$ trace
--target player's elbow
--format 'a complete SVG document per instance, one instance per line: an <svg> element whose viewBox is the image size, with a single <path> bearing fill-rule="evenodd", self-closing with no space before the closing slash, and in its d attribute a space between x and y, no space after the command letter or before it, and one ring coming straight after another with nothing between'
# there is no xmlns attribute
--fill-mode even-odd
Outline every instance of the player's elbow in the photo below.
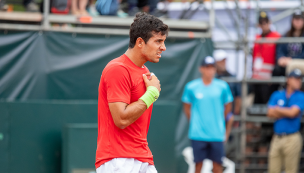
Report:
<svg viewBox="0 0 304 173"><path fill-rule="evenodd" d="M289 116L290 118L294 118L298 116L300 112L300 109L296 107L292 107L290 111L289 112Z"/></svg>
<svg viewBox="0 0 304 173"><path fill-rule="evenodd" d="M121 120L118 120L114 121L115 125L120 129L125 129L128 125L127 121L123 120L119 119Z"/></svg>
<svg viewBox="0 0 304 173"><path fill-rule="evenodd" d="M269 118L273 118L273 116L271 112L271 111L270 107L267 111L266 117L267 116Z"/></svg>
<svg viewBox="0 0 304 173"><path fill-rule="evenodd" d="M125 129L129 124L128 125L128 120L124 118L123 114L119 113L121 114L116 113L112 113L112 116L115 126L119 128L120 129Z"/></svg>

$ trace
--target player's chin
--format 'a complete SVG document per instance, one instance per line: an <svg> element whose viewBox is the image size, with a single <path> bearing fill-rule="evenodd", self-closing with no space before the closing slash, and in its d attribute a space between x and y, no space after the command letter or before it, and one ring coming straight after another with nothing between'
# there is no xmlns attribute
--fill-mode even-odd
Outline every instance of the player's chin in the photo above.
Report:
<svg viewBox="0 0 304 173"><path fill-rule="evenodd" d="M159 59L155 59L149 62L155 63L158 63L159 61Z"/></svg>
<svg viewBox="0 0 304 173"><path fill-rule="evenodd" d="M158 63L160 61L160 57L156 56L158 57L154 57L150 59L150 62L154 63Z"/></svg>

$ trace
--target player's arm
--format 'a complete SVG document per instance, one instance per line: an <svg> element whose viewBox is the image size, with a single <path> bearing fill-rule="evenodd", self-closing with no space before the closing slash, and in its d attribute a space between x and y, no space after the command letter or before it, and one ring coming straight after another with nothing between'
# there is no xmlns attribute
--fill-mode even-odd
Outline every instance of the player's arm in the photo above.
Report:
<svg viewBox="0 0 304 173"><path fill-rule="evenodd" d="M232 102L228 102L230 103L225 104L225 109L224 111L225 119L230 112L231 114L232 108Z"/></svg>
<svg viewBox="0 0 304 173"><path fill-rule="evenodd" d="M224 112L225 120L228 119L226 126L226 140L228 139L230 134L234 118L233 120L233 118L231 110L232 112L232 102L228 102L230 103L225 104L225 108ZM228 117L229 116L231 117Z"/></svg>
<svg viewBox="0 0 304 173"><path fill-rule="evenodd" d="M190 120L191 114L191 104L187 103L184 103L184 111L186 115L186 116L188 119L189 120Z"/></svg>
<svg viewBox="0 0 304 173"><path fill-rule="evenodd" d="M137 120L146 110L150 105L147 106L147 104L144 99L139 99L139 100L130 104L129 104L122 102L117 102L109 103L109 108L115 124L118 128L123 129L125 128ZM147 77L148 74L147 74L143 76L147 89L150 86L157 88L158 92L160 92L161 91L159 79L155 76L152 76L150 81ZM149 92L148 94L152 96ZM145 94L150 91L146 90L148 91Z"/></svg>
<svg viewBox="0 0 304 173"><path fill-rule="evenodd" d="M239 115L240 114L241 106L241 97L236 97L234 103L234 113L235 115Z"/></svg>
<svg viewBox="0 0 304 173"><path fill-rule="evenodd" d="M275 96L277 95L276 92L272 94L268 103L268 106L267 117L277 119L285 117L288 118L293 118L299 115L299 114L303 109L303 105L304 99L301 98L296 101L293 105L294 106L288 107L281 107L277 106L277 102L278 98Z"/></svg>
<svg viewBox="0 0 304 173"><path fill-rule="evenodd" d="M227 120L226 123L226 140L224 141L227 141L230 135L234 120L234 115L233 117L232 112L230 116Z"/></svg>
<svg viewBox="0 0 304 173"><path fill-rule="evenodd" d="M192 93L192 89L190 87L189 89L189 84L187 84L184 89L181 100L182 100L183 104L183 109L186 116L189 121L191 117L191 104L193 101Z"/></svg>
<svg viewBox="0 0 304 173"><path fill-rule="evenodd" d="M271 119L277 119L280 117L276 114L275 114L274 110L276 110L274 108L276 107L269 107L267 111L267 117Z"/></svg>
<svg viewBox="0 0 304 173"><path fill-rule="evenodd" d="M270 117L280 118L282 117L293 118L299 115L300 111L300 108L297 106L293 106L288 108L284 107L278 107L268 108L270 109L270 113L269 111L267 112L271 114L270 115Z"/></svg>
<svg viewBox="0 0 304 173"><path fill-rule="evenodd" d="M275 113L275 107L277 107L277 103L278 99L277 96L277 92L276 92L272 93L272 94L268 102L268 105L267 114L266 114L268 118L273 119L277 119L280 117L276 114Z"/></svg>
<svg viewBox="0 0 304 173"><path fill-rule="evenodd" d="M137 101L132 103L128 105L128 104L123 102L119 102L109 103L109 108L115 124L118 128L123 129L125 128L134 122L144 113L147 108L146 104L141 100L139 100Z"/></svg>

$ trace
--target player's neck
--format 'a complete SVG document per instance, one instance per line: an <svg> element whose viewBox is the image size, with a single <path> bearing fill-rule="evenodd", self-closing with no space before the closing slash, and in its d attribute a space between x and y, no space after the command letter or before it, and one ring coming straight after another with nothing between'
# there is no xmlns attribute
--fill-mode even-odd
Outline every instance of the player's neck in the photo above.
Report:
<svg viewBox="0 0 304 173"><path fill-rule="evenodd" d="M291 87L287 86L286 88L286 92L287 96L290 96L294 91Z"/></svg>
<svg viewBox="0 0 304 173"><path fill-rule="evenodd" d="M262 31L262 37L264 37L268 35L271 31L270 29L268 30Z"/></svg>
<svg viewBox="0 0 304 173"><path fill-rule="evenodd" d="M134 48L132 49L128 49L125 53L125 54L135 65L139 67L143 67L143 66L147 61L142 57L140 53L137 52L139 51L134 50Z"/></svg>
<svg viewBox="0 0 304 173"><path fill-rule="evenodd" d="M212 80L212 78L206 78L202 77L202 78L204 85L208 85L211 84Z"/></svg>

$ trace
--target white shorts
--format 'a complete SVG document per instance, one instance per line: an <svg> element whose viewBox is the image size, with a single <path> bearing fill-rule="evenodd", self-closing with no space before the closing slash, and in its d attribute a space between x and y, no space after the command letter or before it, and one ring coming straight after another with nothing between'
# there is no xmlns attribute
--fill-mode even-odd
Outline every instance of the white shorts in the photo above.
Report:
<svg viewBox="0 0 304 173"><path fill-rule="evenodd" d="M116 158L103 164L98 168L97 167L96 173L157 173L157 171L154 165L149 165L149 163L145 162L141 162L135 159L131 158Z"/></svg>

